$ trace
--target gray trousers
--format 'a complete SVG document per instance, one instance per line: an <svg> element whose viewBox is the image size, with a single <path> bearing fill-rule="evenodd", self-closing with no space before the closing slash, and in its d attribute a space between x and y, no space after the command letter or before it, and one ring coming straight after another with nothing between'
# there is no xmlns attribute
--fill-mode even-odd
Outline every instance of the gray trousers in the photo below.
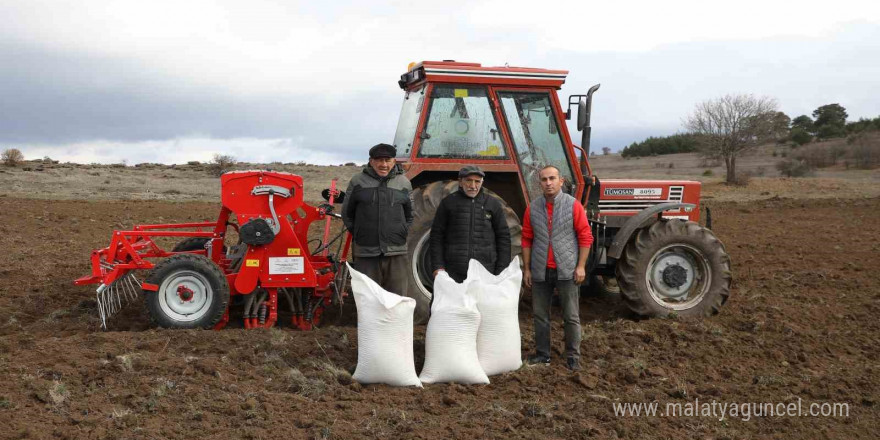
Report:
<svg viewBox="0 0 880 440"><path fill-rule="evenodd" d="M533 282L532 295L535 334L536 354L538 355L550 357L551 337L550 315L551 309L551 304L554 288L558 290L564 319L565 353L566 358L578 359L580 354L581 330L579 315L579 287L571 280L557 280L556 270L547 268L545 282Z"/></svg>
<svg viewBox="0 0 880 440"><path fill-rule="evenodd" d="M408 296L408 289L407 264L408 262L407 255L403 255L368 257L355 257L354 261L352 265L354 269L366 275L387 291L403 296Z"/></svg>

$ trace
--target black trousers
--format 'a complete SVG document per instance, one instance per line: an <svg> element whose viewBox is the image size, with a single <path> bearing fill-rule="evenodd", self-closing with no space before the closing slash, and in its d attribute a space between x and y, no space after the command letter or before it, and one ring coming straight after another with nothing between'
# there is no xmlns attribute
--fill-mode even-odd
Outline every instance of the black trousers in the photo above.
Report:
<svg viewBox="0 0 880 440"><path fill-rule="evenodd" d="M408 263L407 255L403 255L368 257L355 257L353 264L354 269L365 274L387 291L403 296L409 296L408 293L407 261Z"/></svg>

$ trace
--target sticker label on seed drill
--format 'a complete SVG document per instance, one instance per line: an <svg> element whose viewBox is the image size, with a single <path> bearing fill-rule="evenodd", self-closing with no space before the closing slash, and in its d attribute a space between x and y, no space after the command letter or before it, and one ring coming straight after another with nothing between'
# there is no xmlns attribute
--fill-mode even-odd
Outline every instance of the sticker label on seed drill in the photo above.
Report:
<svg viewBox="0 0 880 440"><path fill-rule="evenodd" d="M269 257L269 274L300 274L304 273L304 257Z"/></svg>
<svg viewBox="0 0 880 440"><path fill-rule="evenodd" d="M258 259L247 259L246 262L246 267L259 267L260 265L260 260Z"/></svg>
<svg viewBox="0 0 880 440"><path fill-rule="evenodd" d="M454 97L457 98L463 98L468 97L468 90L466 89L454 89Z"/></svg>
<svg viewBox="0 0 880 440"><path fill-rule="evenodd" d="M288 248L287 251L287 255L290 256L297 256L301 255L300 250L300 248Z"/></svg>

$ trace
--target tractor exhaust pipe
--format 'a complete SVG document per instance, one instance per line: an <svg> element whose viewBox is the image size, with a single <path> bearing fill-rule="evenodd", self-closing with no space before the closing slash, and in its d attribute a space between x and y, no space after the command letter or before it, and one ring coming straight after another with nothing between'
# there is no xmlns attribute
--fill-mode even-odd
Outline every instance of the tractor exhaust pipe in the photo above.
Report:
<svg viewBox="0 0 880 440"><path fill-rule="evenodd" d="M579 101L578 114L578 130L582 132L582 136L581 145L585 152L588 158L590 155L591 129L590 123L592 108L592 95L600 88L600 84L596 84L589 89L586 95L586 101Z"/></svg>

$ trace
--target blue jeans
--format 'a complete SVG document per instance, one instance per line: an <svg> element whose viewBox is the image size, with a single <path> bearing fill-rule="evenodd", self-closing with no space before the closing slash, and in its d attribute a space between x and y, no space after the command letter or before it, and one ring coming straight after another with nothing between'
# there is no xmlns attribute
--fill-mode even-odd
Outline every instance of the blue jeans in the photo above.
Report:
<svg viewBox="0 0 880 440"><path fill-rule="evenodd" d="M579 315L579 287L571 280L558 280L556 270L547 268L545 282L533 282L532 295L535 334L536 354L550 358L551 337L550 316L551 304L554 288L558 291L563 312L565 344L565 358L570 359L578 359L580 354L581 330Z"/></svg>

